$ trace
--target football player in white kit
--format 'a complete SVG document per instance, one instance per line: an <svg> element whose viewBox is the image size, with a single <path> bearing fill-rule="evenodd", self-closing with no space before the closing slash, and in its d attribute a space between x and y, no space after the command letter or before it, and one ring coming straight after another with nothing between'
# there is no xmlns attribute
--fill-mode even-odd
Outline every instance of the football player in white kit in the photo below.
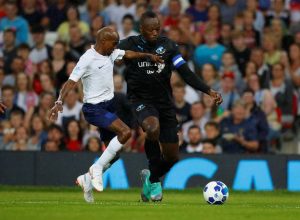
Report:
<svg viewBox="0 0 300 220"><path fill-rule="evenodd" d="M119 60L123 58L128 59L149 58L153 62L157 62L162 63L163 61L160 57L149 53L145 53L116 49L119 39L118 33L107 27L98 30L96 44L89 49L83 54L73 70L68 80L64 85L54 106L50 111L49 120L56 121L58 116L58 112L62 112L63 108L63 101L68 91L72 89L81 78L83 86L83 92L84 94L82 111L87 122L100 128L107 129L116 133L116 135L109 143L106 149L98 160L89 168L89 172L78 177L76 183L83 188L84 194L84 199L88 202L94 202L92 191L93 187L98 191L103 191L103 186L102 175L107 166L131 136L130 128L122 121L117 117L112 108L112 100L114 96L113 71L114 61Z"/></svg>

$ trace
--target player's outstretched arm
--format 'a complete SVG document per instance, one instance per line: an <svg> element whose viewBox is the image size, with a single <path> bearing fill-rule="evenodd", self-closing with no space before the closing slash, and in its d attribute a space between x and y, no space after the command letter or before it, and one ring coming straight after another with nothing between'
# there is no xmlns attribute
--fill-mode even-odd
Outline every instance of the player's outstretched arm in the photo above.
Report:
<svg viewBox="0 0 300 220"><path fill-rule="evenodd" d="M63 86L61 90L58 98L54 105L50 111L49 116L49 120L53 122L57 120L58 114L58 112L62 112L63 110L63 101L68 91L70 91L76 84L76 82L72 80L69 79Z"/></svg>
<svg viewBox="0 0 300 220"><path fill-rule="evenodd" d="M164 62L161 57L158 56L153 54L147 53L138 52L127 50L126 49L124 57L127 59L132 59L145 58L149 57L153 62L164 63Z"/></svg>
<svg viewBox="0 0 300 220"><path fill-rule="evenodd" d="M197 76L192 72L186 63L184 63L178 67L177 70L178 72L185 82L194 88L203 92L209 95L214 101L216 105L219 105L223 102L221 94L217 92L212 89L207 85Z"/></svg>
<svg viewBox="0 0 300 220"><path fill-rule="evenodd" d="M0 113L4 113L6 108L6 107L2 102L0 99Z"/></svg>

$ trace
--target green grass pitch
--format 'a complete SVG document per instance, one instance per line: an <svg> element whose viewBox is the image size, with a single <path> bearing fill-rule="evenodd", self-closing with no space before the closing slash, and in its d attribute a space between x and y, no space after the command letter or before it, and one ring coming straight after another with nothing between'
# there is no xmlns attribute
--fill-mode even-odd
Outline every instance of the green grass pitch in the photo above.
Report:
<svg viewBox="0 0 300 220"><path fill-rule="evenodd" d="M87 204L83 201L81 189L75 188L15 187L0 186L0 220L34 220L38 219L45 220L54 220L58 219L67 220L110 220L114 219L119 220L148 220L146 219L157 220L163 219L170 220L184 219L191 220L228 220L248 219L263 220L281 220L300 219L300 193L293 193L284 191L266 192L230 192L229 200L225 205L219 206L214 206L204 203L201 189L193 189L182 191L164 191L164 201L160 203L143 203L139 202L139 189L119 191L106 190L101 193L95 193L95 204Z"/></svg>

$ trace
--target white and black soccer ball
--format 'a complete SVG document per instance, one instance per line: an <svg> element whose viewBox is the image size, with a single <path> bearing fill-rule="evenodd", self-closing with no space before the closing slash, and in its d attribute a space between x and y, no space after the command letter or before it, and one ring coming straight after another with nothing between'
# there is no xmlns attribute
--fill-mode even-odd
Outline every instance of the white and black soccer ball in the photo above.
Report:
<svg viewBox="0 0 300 220"><path fill-rule="evenodd" d="M204 188L203 191L203 195L206 202L213 205L221 205L225 203L229 196L229 192L228 188L223 182L219 181L211 181L213 182L209 182Z"/></svg>

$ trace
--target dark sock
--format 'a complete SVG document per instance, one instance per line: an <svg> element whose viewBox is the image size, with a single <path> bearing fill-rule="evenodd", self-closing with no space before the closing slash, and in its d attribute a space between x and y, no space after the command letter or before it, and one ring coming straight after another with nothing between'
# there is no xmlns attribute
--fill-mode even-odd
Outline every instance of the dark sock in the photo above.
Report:
<svg viewBox="0 0 300 220"><path fill-rule="evenodd" d="M171 162L167 161L162 158L161 157L161 161L160 170L159 177L161 177L165 175L174 165L177 161L173 161Z"/></svg>
<svg viewBox="0 0 300 220"><path fill-rule="evenodd" d="M159 182L160 180L159 181L161 166L161 153L159 143L158 141L153 141L146 139L145 142L145 152L148 160L148 164L150 172L151 172L150 177L149 179L151 183Z"/></svg>

